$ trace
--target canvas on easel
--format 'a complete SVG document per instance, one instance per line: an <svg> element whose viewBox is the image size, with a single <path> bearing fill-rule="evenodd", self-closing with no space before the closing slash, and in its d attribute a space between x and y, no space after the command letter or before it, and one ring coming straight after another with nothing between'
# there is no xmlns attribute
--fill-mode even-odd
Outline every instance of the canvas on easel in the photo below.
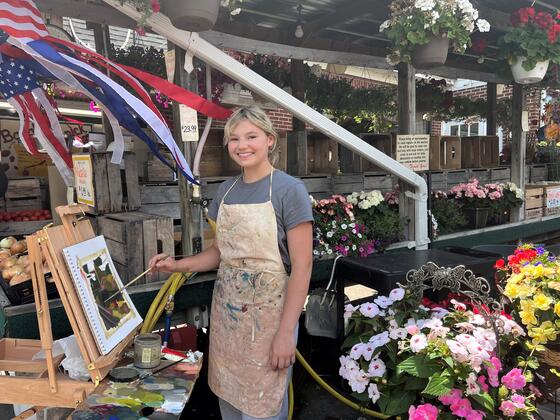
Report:
<svg viewBox="0 0 560 420"><path fill-rule="evenodd" d="M108 353L140 325L142 320L128 294L125 289L113 296L123 285L112 260L103 236L98 236L65 248L62 251L86 317L100 352L104 355Z"/></svg>

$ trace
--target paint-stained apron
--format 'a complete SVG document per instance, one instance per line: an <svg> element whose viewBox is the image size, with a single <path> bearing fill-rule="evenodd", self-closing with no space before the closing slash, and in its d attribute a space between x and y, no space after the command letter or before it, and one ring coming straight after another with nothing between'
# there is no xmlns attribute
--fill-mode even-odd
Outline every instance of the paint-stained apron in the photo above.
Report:
<svg viewBox="0 0 560 420"><path fill-rule="evenodd" d="M225 204L224 199L239 179L233 184L223 197L218 211L216 236L217 244L221 254L221 261L214 289L211 313L209 360L209 386L215 394L244 413L257 418L274 417L280 410L285 393L288 369L272 370L269 358L272 341L279 327L288 279L278 247L276 215L271 201L272 185L272 172L270 178L269 201L257 204Z"/></svg>

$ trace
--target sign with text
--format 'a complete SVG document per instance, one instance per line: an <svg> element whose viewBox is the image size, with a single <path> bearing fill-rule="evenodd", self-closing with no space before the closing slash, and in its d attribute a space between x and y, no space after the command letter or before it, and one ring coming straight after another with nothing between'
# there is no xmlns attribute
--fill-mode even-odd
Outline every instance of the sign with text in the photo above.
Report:
<svg viewBox="0 0 560 420"><path fill-rule="evenodd" d="M182 140L184 142L195 142L199 140L198 124L198 120L197 111L182 104L179 104L179 108Z"/></svg>
<svg viewBox="0 0 560 420"><path fill-rule="evenodd" d="M425 171L429 169L429 149L430 135L397 135L396 156L396 160L400 163L414 171Z"/></svg>
<svg viewBox="0 0 560 420"><path fill-rule="evenodd" d="M93 174L91 156L89 155L72 155L73 164L73 168L75 180L75 187L78 203L82 203L91 206L95 206L95 199L93 183Z"/></svg>
<svg viewBox="0 0 560 420"><path fill-rule="evenodd" d="M549 208L556 208L560 207L560 186L553 188L547 188L546 191L546 207Z"/></svg>

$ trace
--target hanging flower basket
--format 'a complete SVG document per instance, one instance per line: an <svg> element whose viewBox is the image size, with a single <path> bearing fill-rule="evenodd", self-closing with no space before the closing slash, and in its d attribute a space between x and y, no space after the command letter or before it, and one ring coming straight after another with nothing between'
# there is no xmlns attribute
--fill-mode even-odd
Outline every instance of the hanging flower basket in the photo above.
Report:
<svg viewBox="0 0 560 420"><path fill-rule="evenodd" d="M515 63L511 64L511 70L515 81L520 84L529 84L536 83L542 80L546 74L549 64L550 60L542 61L537 62L534 68L530 70L525 70L522 65L522 64L526 57L517 57Z"/></svg>
<svg viewBox="0 0 560 420"><path fill-rule="evenodd" d="M217 19L220 5L218 0L161 0L161 11L169 17L172 23L176 28L194 32L206 31L213 27Z"/></svg>
<svg viewBox="0 0 560 420"><path fill-rule="evenodd" d="M446 62L449 46L449 37L433 36L428 43L415 46L412 57L412 63L415 68L430 68L442 65Z"/></svg>

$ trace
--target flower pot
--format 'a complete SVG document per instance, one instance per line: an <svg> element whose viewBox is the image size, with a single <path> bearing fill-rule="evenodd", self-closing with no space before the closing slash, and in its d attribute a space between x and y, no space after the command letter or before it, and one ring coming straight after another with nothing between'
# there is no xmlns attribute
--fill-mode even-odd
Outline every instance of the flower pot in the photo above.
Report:
<svg viewBox="0 0 560 420"><path fill-rule="evenodd" d="M420 45L416 45L412 57L412 63L415 68L430 68L445 64L449 47L449 38L445 38L440 36L434 37L427 43Z"/></svg>
<svg viewBox="0 0 560 420"><path fill-rule="evenodd" d="M522 64L525 58L523 57L517 57L515 63L511 64L511 69L513 77L516 82L520 84L526 84L537 83L543 79L547 71L549 63L549 60L545 61L537 62L534 68L528 71L523 68Z"/></svg>
<svg viewBox="0 0 560 420"><path fill-rule="evenodd" d="M219 10L219 0L161 0L161 11L170 18L173 25L179 29L195 32L205 31L211 29L214 25L217 19Z"/></svg>
<svg viewBox="0 0 560 420"><path fill-rule="evenodd" d="M467 219L468 223L468 227L472 229L477 229L485 227L487 224L488 216L489 212L489 208L464 208L463 211Z"/></svg>

